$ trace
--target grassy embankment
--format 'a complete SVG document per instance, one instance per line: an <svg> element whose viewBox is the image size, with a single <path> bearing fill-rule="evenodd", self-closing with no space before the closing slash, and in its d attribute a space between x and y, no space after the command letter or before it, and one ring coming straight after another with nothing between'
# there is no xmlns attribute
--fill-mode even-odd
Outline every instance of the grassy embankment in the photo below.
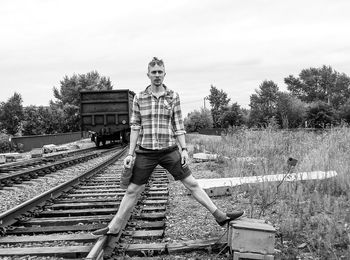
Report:
<svg viewBox="0 0 350 260"><path fill-rule="evenodd" d="M350 128L339 128L327 132L319 133L300 131L295 132L267 130L263 131L240 131L220 137L214 136L188 135L187 140L192 148L189 152L200 152L204 150L220 155L215 163L220 175L224 177L232 177L288 173L287 161L289 157L299 160L292 172L323 171L335 170L339 176L327 180L266 183L240 186L235 188L238 194L243 195L248 206L248 216L255 218L261 218L269 220L277 229L276 247L279 251L278 255L283 259L292 259L301 255L311 259L350 259L349 247L350 215L350 177L349 173L350 165ZM254 161L239 160L243 157L253 157Z"/></svg>

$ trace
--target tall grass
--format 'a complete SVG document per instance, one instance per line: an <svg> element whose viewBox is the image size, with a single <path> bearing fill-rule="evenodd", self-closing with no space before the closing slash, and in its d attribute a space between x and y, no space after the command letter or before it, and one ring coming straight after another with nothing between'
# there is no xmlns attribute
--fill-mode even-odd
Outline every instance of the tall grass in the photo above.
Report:
<svg viewBox="0 0 350 260"><path fill-rule="evenodd" d="M187 135L187 141L194 150L190 152L205 151L218 154L218 163L225 165L221 177L233 177L288 173L287 159L291 157L297 159L298 163L293 170L294 172L323 171L333 170L339 173L337 177L325 180L288 182L282 183L267 183L240 186L236 189L247 201L246 207L251 217L268 219L276 228L279 239L276 247L280 252L281 259L292 259L309 256L313 259L350 259L349 247L350 211L349 189L350 185L350 128L337 128L326 132L319 133L300 131L277 131L270 129L262 131L237 131L218 137L195 135Z"/></svg>

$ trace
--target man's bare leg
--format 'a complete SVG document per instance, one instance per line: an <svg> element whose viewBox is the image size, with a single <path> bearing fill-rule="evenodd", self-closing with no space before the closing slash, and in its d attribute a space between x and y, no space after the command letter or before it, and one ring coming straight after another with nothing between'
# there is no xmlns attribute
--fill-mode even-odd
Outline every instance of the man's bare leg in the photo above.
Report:
<svg viewBox="0 0 350 260"><path fill-rule="evenodd" d="M144 189L145 185L139 185L132 183L130 183L122 200L116 215L114 216L112 220L106 228L99 229L92 232L93 235L102 235L107 233L114 234L118 234L121 229L123 223L126 218L136 203L139 195Z"/></svg>
<svg viewBox="0 0 350 260"><path fill-rule="evenodd" d="M191 193L196 200L206 208L210 211L209 212L213 214L217 208L215 205L204 190L200 187L196 179L191 175L180 181L184 184L184 185Z"/></svg>
<svg viewBox="0 0 350 260"><path fill-rule="evenodd" d="M210 213L214 216L218 224L222 226L224 225L231 220L235 219L243 215L245 213L242 211L236 211L229 213L225 213L218 209L212 201L208 195L199 185L196 179L191 175L185 178L186 179L181 180L184 185L191 193L196 200L206 208L208 209Z"/></svg>

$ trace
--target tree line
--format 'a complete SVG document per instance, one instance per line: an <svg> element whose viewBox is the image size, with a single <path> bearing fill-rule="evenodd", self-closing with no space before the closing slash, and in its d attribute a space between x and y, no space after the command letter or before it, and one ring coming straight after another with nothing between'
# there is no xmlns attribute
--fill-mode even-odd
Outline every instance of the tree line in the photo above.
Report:
<svg viewBox="0 0 350 260"><path fill-rule="evenodd" d="M212 85L210 89L210 94L207 98L212 109L202 108L189 113L185 119L185 127L188 132L198 131L203 128L254 127L265 127L272 125L282 128L298 128L303 127L324 128L350 122L350 78L344 73L339 73L331 67L325 65L318 68L303 69L298 76L290 75L283 80L287 87L287 91L280 91L278 85L271 80L264 80L250 97L249 109L242 108L237 102L230 104L231 100L225 92ZM5 102L0 102L0 133L12 135L36 135L80 131L80 90L112 90L113 86L109 78L101 75L96 71L87 73L64 77L60 82L59 87L53 87L53 95L55 99L50 101L48 106L36 106L32 105L24 107L21 95L17 92Z"/></svg>
<svg viewBox="0 0 350 260"><path fill-rule="evenodd" d="M50 101L48 106L36 106L32 105L24 107L22 98L20 94L16 93L5 102L0 102L0 131L5 134L14 135L36 135L62 133L69 132L80 131L80 91L85 90L111 90L113 86L109 78L104 76L100 76L96 70L85 74L75 74L71 77L65 76L60 82L59 88L53 86L53 95L55 99Z"/></svg>
<svg viewBox="0 0 350 260"><path fill-rule="evenodd" d="M283 79L287 87L287 91L280 91L278 85L271 80L264 80L250 97L250 109L241 108L238 103L229 104L231 100L224 91L219 89L212 85L210 89L210 94L207 98L211 106L211 110L203 108L189 113L185 120L185 126L187 131L192 132L205 128L218 128L239 127L243 126L251 128L272 126L284 129L305 127L312 128L325 128L342 124L346 124L350 123L350 78L344 73L339 73L330 66L324 66L317 68L313 68L303 69L297 77L292 75Z"/></svg>

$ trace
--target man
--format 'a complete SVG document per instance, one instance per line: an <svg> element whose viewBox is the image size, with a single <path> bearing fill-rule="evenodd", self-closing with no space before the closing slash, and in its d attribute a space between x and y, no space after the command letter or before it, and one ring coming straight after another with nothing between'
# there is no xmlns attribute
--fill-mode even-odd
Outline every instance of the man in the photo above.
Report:
<svg viewBox="0 0 350 260"><path fill-rule="evenodd" d="M131 129L129 153L124 160L124 168L130 168L133 161L135 159L130 182L116 215L110 223L108 227L94 231L93 235L110 234L117 234L120 230L124 219L132 209L137 200L138 195L142 192L155 167L159 164L170 172L173 176L175 180L180 180L191 193L195 199L211 212L219 225L223 226L231 220L235 219L243 215L244 212L240 211L225 213L219 210L214 204L192 175L188 165L188 153L185 140L185 133L180 104L179 94L167 88L163 83L164 78L166 74L163 61L155 57L148 65L148 71L147 75L151 81L151 85L134 97L131 121ZM182 148L179 152L178 144ZM140 146L136 149L137 144Z"/></svg>

